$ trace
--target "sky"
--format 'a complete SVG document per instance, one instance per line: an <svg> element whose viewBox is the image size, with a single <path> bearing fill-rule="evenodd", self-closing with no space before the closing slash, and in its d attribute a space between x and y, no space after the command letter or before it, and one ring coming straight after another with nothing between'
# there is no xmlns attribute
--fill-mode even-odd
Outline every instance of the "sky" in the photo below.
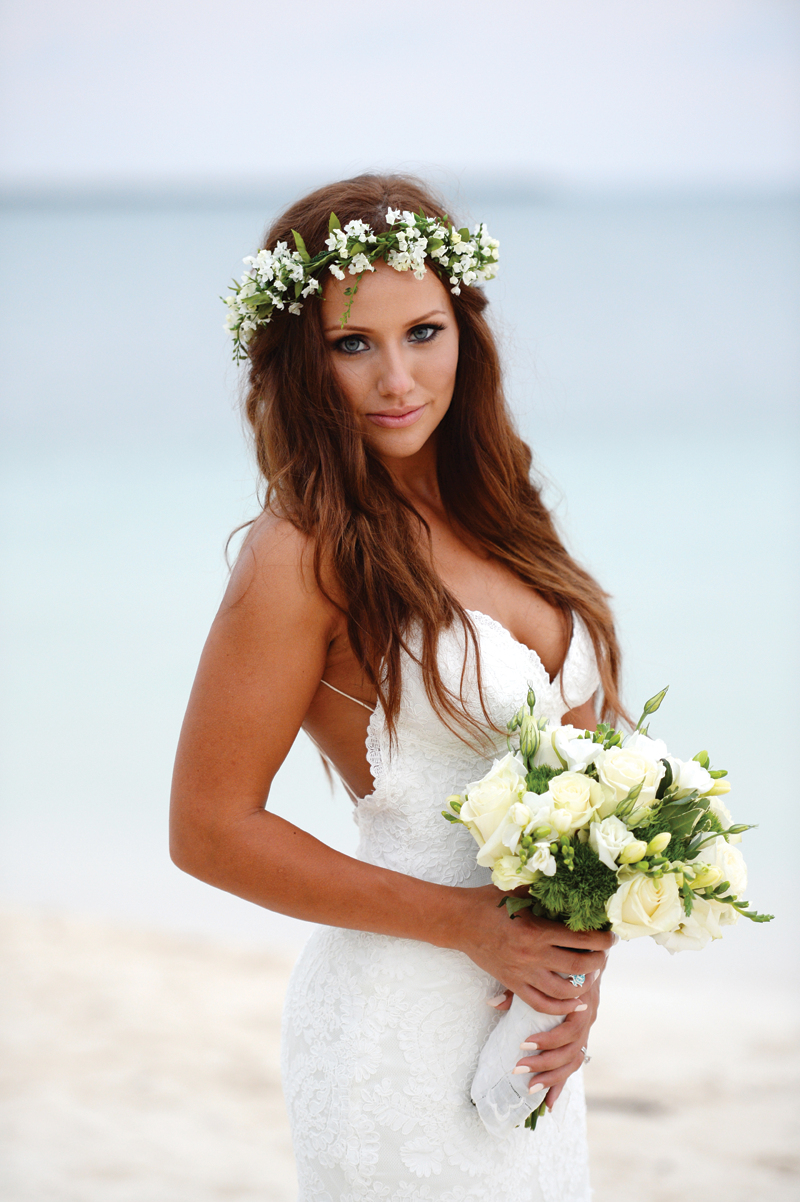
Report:
<svg viewBox="0 0 800 1202"><path fill-rule="evenodd" d="M320 0L103 0L6 0L0 12L2 100L0 187L140 184L234 184L271 178L307 178L389 166L485 179L525 177L546 185L609 188L782 188L800 185L800 0L406 0L401 6L354 0L339 6Z"/></svg>

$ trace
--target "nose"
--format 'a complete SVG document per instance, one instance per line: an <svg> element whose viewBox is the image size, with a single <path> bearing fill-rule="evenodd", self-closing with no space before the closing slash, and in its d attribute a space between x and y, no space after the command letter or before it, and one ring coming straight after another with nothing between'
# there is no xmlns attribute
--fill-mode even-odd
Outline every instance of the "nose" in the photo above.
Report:
<svg viewBox="0 0 800 1202"><path fill-rule="evenodd" d="M381 355L377 385L377 391L381 397L406 397L415 387L415 382L406 362L402 349L398 347L385 347Z"/></svg>

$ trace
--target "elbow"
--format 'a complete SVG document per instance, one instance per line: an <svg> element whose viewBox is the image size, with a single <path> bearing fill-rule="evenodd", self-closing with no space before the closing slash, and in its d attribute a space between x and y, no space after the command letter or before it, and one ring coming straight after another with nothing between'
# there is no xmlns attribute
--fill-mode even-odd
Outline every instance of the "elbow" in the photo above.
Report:
<svg viewBox="0 0 800 1202"><path fill-rule="evenodd" d="M174 865L182 871L199 879L208 879L209 866L213 859L213 841L210 836L211 832L204 830L197 821L179 811L173 802L170 816L169 831L169 855Z"/></svg>

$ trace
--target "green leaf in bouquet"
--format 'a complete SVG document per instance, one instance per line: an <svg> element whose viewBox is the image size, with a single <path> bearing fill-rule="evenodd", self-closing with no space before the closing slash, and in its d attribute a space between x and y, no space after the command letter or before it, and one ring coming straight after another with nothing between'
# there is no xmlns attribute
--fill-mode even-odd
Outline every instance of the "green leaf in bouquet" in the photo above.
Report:
<svg viewBox="0 0 800 1202"><path fill-rule="evenodd" d="M658 710L666 695L669 686L667 686L648 700L645 704L642 714L636 727L636 731L640 731L644 720Z"/></svg>
<svg viewBox="0 0 800 1202"><path fill-rule="evenodd" d="M505 906L509 917L513 919L519 912L525 909L531 908L534 900L530 897L526 897L506 896L499 904L499 906Z"/></svg>
<svg viewBox="0 0 800 1202"><path fill-rule="evenodd" d="M712 770L708 769L709 773L712 779L720 779L726 777L728 774L727 770L718 769L716 770Z"/></svg>

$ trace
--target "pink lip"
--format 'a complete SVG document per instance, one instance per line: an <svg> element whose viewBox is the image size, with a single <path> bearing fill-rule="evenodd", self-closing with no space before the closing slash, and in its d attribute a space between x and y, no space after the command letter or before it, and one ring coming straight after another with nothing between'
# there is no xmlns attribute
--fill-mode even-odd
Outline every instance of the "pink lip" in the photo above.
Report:
<svg viewBox="0 0 800 1202"><path fill-rule="evenodd" d="M401 428L411 425L420 417L424 410L424 405L419 407L378 413L368 413L364 415L376 425L386 428Z"/></svg>

